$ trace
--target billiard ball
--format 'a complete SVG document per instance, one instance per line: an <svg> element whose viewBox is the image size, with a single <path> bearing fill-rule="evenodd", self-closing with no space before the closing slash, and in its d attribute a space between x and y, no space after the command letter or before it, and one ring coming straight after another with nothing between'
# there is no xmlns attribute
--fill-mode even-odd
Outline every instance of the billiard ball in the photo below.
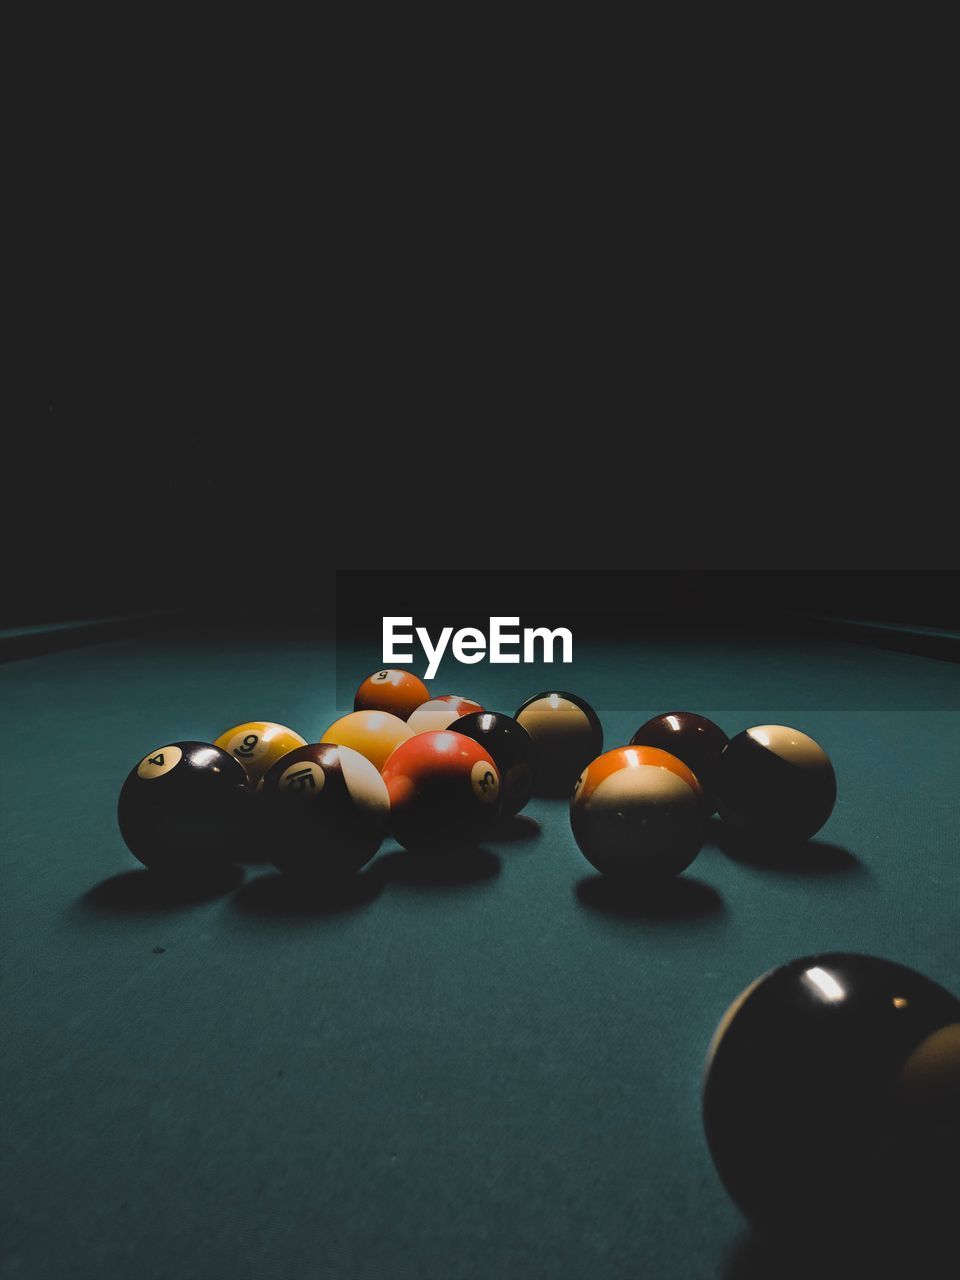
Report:
<svg viewBox="0 0 960 1280"><path fill-rule="evenodd" d="M577 780L570 807L571 828L579 848L590 863L605 874L644 883L660 881L678 874L693 862L703 843L705 814L701 786L689 768L677 758L657 748L628 746L608 751L590 763Z"/></svg>
<svg viewBox="0 0 960 1280"><path fill-rule="evenodd" d="M391 805L391 830L396 840L408 850L436 852L451 852L477 845L488 832L499 811L500 797L500 776L492 756L476 741L453 731L435 731L416 735L398 746L382 769Z"/></svg>
<svg viewBox="0 0 960 1280"><path fill-rule="evenodd" d="M215 739L215 744L237 758L243 766L251 783L255 787L274 763L284 755L301 745L306 745L306 740L296 732L284 726L271 722L248 722L227 730Z"/></svg>
<svg viewBox="0 0 960 1280"><path fill-rule="evenodd" d="M369 759L380 771L393 750L401 743L412 737L414 732L405 721L389 712L366 710L347 714L330 725L321 737L323 742L350 747Z"/></svg>
<svg viewBox="0 0 960 1280"><path fill-rule="evenodd" d="M809 839L822 827L831 814L836 799L836 779L830 760L820 745L799 730L779 725L763 725L748 729L734 737L722 752L711 774L711 782L720 816L726 823L752 836L772 840L797 842Z"/></svg>
<svg viewBox="0 0 960 1280"><path fill-rule="evenodd" d="M712 721L695 713L679 711L655 716L645 722L633 735L630 745L639 745L659 748L682 760L694 773L704 790L708 812L715 813L716 805L711 789L711 778L718 759L728 742L728 736Z"/></svg>
<svg viewBox="0 0 960 1280"><path fill-rule="evenodd" d="M595 711L585 700L571 693L560 691L547 691L530 698L515 713L514 719L528 732L534 743L537 761L536 786L539 791L554 794L569 794L578 776L589 762L599 756L603 748L603 730Z"/></svg>
<svg viewBox="0 0 960 1280"><path fill-rule="evenodd" d="M371 675L360 684L355 696L354 711L371 710L388 712L406 721L415 709L430 699L430 694L424 682L408 671L397 669L383 669Z"/></svg>
<svg viewBox="0 0 960 1280"><path fill-rule="evenodd" d="M745 989L724 1014L709 1046L703 1089L703 1117L708 1145L721 1180L734 1201L756 1226L831 1233L838 1225L904 1226L917 1211L922 1216L942 1205L955 1217L957 1143L960 1138L960 1001L926 976L884 958L838 953L802 957L765 974Z"/></svg>
<svg viewBox="0 0 960 1280"><path fill-rule="evenodd" d="M318 879L348 874L359 869L374 856L389 828L389 802L386 786L379 771L365 756L346 746L322 743L299 746L278 760L265 775L258 797L264 844L269 858L280 870L301 878Z"/></svg>
<svg viewBox="0 0 960 1280"><path fill-rule="evenodd" d="M240 762L220 747L197 741L183 741L157 748L142 759L129 773L119 795L117 814L121 835L129 850L142 863L151 869L173 874L206 873L226 865L235 854L251 796L248 778Z"/></svg>
<svg viewBox="0 0 960 1280"><path fill-rule="evenodd" d="M458 695L443 695L421 705L412 713L407 722L410 728L417 734L447 729L457 719L465 715L484 710L479 703Z"/></svg>
<svg viewBox="0 0 960 1280"><path fill-rule="evenodd" d="M451 724L450 729L474 740L486 749L496 764L501 778L501 812L505 817L515 814L524 808L532 795L534 774L533 764L534 752L533 742L526 730L510 717L500 713L479 711L465 715Z"/></svg>

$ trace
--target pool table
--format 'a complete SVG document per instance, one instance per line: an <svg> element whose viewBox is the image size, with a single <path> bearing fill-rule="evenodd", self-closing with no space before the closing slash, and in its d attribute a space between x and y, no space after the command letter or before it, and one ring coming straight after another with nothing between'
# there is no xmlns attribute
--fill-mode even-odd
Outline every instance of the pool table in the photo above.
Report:
<svg viewBox="0 0 960 1280"><path fill-rule="evenodd" d="M730 734L756 723L792 723L822 742L837 769L838 803L825 829L797 854L748 857L712 818L703 850L685 874L660 893L626 894L597 875L574 845L565 799L537 799L475 855L423 865L389 841L350 887L311 899L293 891L257 847L220 883L171 892L131 858L116 829L116 796L127 770L152 747L182 738L208 739L251 717L282 721L312 740L351 704L353 687L381 664L378 632L365 640L337 633L329 620L257 620L240 626L176 618L155 631L15 659L0 666L2 756L3 1276L33 1280L216 1277L496 1280L772 1277L788 1274L790 1254L756 1238L722 1188L707 1152L700 1115L701 1073L710 1036L726 1007L754 977L783 961L820 950L856 950L895 958L960 993L960 665L791 627L717 632L624 625L587 636L570 667L444 667L433 687L512 713L526 696L555 684L582 694L599 710L608 747L623 743L653 713L688 708L713 718Z"/></svg>

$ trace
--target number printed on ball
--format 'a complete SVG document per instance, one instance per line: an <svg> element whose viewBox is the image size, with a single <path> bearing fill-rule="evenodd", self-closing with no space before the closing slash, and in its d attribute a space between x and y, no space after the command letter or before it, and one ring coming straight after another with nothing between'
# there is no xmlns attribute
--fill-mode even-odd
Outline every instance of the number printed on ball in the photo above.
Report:
<svg viewBox="0 0 960 1280"><path fill-rule="evenodd" d="M227 749L244 763L251 761L259 754L258 747L262 747L262 740L259 734L251 732L238 734L228 742Z"/></svg>
<svg viewBox="0 0 960 1280"><path fill-rule="evenodd" d="M152 779L165 775L175 768L182 758L183 752L178 746L168 745L153 752L142 760L137 769L137 775L143 779Z"/></svg>
<svg viewBox="0 0 960 1280"><path fill-rule="evenodd" d="M492 804L497 801L499 794L499 778L485 761L477 761L473 766L471 772L471 780L474 791L483 802Z"/></svg>
<svg viewBox="0 0 960 1280"><path fill-rule="evenodd" d="M326 780L326 775L320 765L312 761L299 761L287 768L281 776L278 785L283 791L305 795L317 795L322 791Z"/></svg>

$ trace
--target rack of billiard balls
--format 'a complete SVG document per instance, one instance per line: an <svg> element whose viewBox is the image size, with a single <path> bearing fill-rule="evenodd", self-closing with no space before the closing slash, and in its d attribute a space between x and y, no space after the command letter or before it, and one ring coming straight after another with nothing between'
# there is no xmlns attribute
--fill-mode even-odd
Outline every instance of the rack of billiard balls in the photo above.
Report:
<svg viewBox="0 0 960 1280"><path fill-rule="evenodd" d="M122 787L117 814L123 839L139 861L161 873L191 873L224 865L251 837L266 844L276 865L289 876L321 884L358 871L374 856L389 831L408 850L436 857L476 844L494 832L496 820L519 813L535 792L570 797L571 830L584 856L602 873L643 892L685 871L702 847L706 819L716 811L727 825L767 848L809 840L829 818L837 794L833 768L823 748L800 730L776 725L753 726L731 738L705 717L682 711L660 714L639 727L628 745L604 751L601 722L586 700L565 691L547 691L526 700L511 717L454 694L434 698L412 673L382 669L360 684L352 712L334 721L315 744L278 723L250 722L228 729L212 742L184 741L157 748L135 765ZM729 1193L755 1225L797 1231L865 1230L883 1214L943 1225L955 1208L956 1152L960 1139L960 1001L924 976L886 959L835 953L804 957L763 975L736 998L720 1021L709 1048L702 1095L704 1124L711 1155Z"/></svg>

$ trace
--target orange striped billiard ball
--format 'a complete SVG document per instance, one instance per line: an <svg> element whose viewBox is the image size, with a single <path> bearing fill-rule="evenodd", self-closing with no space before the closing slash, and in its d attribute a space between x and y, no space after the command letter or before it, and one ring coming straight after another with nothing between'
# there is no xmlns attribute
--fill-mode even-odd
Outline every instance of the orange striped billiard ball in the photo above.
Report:
<svg viewBox="0 0 960 1280"><path fill-rule="evenodd" d="M572 831L582 854L602 873L642 881L660 881L680 873L693 861L702 846L705 816L702 790L695 776L681 760L657 748L630 746L610 750L591 762L578 779L571 802L570 814Z"/></svg>
<svg viewBox="0 0 960 1280"><path fill-rule="evenodd" d="M372 710L388 712L406 721L418 707L430 700L430 693L423 681L410 672L400 669L382 669L366 678L357 689L354 702L354 711Z"/></svg>

